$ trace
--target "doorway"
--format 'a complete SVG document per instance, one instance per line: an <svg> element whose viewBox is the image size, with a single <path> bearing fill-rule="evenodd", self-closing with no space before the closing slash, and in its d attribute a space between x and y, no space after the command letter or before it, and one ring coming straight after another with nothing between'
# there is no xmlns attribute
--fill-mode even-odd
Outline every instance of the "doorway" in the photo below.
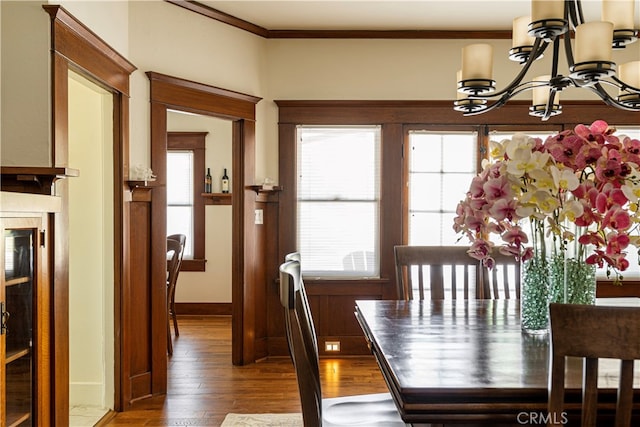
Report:
<svg viewBox="0 0 640 427"><path fill-rule="evenodd" d="M181 312L192 314L219 314L232 305L232 203L214 203L214 198L203 196L205 172L209 170L213 178L211 193L221 194L221 179L225 169L232 180L232 121L225 119L173 110L168 110L167 121L169 153L167 171L168 178L167 189L168 210L167 215L167 234L185 234L187 238L185 257L176 288L176 303ZM195 135L204 140L204 153L200 155L200 150L193 150ZM200 220L197 215L204 215Z"/></svg>
<svg viewBox="0 0 640 427"><path fill-rule="evenodd" d="M95 422L114 406L114 232L113 143L113 97L111 93L71 70L68 77L69 106L68 111L68 132L69 162L81 171L80 175L69 182L69 402L71 415Z"/></svg>
<svg viewBox="0 0 640 427"><path fill-rule="evenodd" d="M154 286L164 286L166 272L163 263L165 259L166 219L167 111L171 109L227 119L232 122L232 160L233 180L231 184L231 192L233 196L232 214L232 361L236 366L254 362L256 357L255 340L256 323L255 318L255 297L258 285L255 279L258 262L255 251L257 234L253 220L256 203L255 196L248 187L255 180L255 105L261 98L153 72L146 72L150 82L151 116L151 166L158 178L151 203L152 219L151 263L153 267L150 278ZM162 354L167 347L162 328L166 328L166 301L159 299L152 302L153 329L157 331L153 335L152 354ZM159 360L155 372L158 386L153 393L166 393L166 376L167 360Z"/></svg>

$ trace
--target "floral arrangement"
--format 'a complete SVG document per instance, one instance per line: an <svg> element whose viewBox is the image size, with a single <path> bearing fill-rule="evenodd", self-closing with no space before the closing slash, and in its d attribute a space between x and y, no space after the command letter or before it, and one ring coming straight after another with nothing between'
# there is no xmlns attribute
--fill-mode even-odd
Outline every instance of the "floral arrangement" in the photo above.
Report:
<svg viewBox="0 0 640 427"><path fill-rule="evenodd" d="M614 134L616 130L600 119L589 126L581 125L548 137L545 141L518 133L510 140L489 143L490 160L483 160L483 171L473 179L464 200L459 203L454 221L454 230L471 240L470 255L482 261L485 266L493 267L492 250L499 245L499 251L526 262L543 251L546 240L554 242L554 250L564 251L570 242L574 242L583 255L589 246L589 255L584 258L585 263L607 268L607 274L614 272L618 281L629 265L626 255L629 245L640 247L640 237L637 233L640 217L638 206L640 194L640 140ZM493 243L490 234L499 235L501 243ZM532 227L528 234L523 228Z"/></svg>

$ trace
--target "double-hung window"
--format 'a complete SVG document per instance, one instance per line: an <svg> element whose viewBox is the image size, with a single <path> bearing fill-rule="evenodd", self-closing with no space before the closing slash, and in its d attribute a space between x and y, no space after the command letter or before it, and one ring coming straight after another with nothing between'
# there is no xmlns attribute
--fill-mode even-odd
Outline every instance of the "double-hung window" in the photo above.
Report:
<svg viewBox="0 0 640 427"><path fill-rule="evenodd" d="M192 271L204 271L205 267L204 240L205 233L204 214L204 202L201 195L203 188L205 141L206 132L168 132L167 159L167 234L184 234L186 239L184 259L181 265L181 270Z"/></svg>
<svg viewBox="0 0 640 427"><path fill-rule="evenodd" d="M348 278L379 277L380 191L381 126L299 126L297 130L297 244L303 260L302 267L305 275L313 277Z"/></svg>

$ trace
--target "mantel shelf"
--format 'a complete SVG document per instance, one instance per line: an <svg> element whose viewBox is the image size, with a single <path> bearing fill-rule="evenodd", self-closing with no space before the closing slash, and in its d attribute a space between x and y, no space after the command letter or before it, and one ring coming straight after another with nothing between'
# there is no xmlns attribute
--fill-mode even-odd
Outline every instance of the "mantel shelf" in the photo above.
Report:
<svg viewBox="0 0 640 427"><path fill-rule="evenodd" d="M11 166L3 166L0 168L2 177L2 191L13 191L38 194L54 195L53 184L60 179L79 176L79 170L65 167L33 167Z"/></svg>
<svg viewBox="0 0 640 427"><path fill-rule="evenodd" d="M201 194L205 201L205 205L232 205L232 193L201 193Z"/></svg>

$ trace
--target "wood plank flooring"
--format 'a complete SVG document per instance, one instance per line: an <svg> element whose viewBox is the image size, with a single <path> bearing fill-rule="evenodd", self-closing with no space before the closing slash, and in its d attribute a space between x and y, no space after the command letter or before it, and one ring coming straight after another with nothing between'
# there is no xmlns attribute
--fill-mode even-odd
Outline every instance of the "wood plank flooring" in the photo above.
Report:
<svg viewBox="0 0 640 427"><path fill-rule="evenodd" d="M166 396L155 397L136 403L132 410L117 414L107 425L112 426L219 426L227 413L284 413L301 411L295 373L289 357L271 358L246 366L233 366L231 362L231 316L183 316L178 319L181 336L174 340L174 352L169 361L168 392ZM373 356L326 359L321 359L320 367L324 397L331 397L388 391Z"/></svg>

